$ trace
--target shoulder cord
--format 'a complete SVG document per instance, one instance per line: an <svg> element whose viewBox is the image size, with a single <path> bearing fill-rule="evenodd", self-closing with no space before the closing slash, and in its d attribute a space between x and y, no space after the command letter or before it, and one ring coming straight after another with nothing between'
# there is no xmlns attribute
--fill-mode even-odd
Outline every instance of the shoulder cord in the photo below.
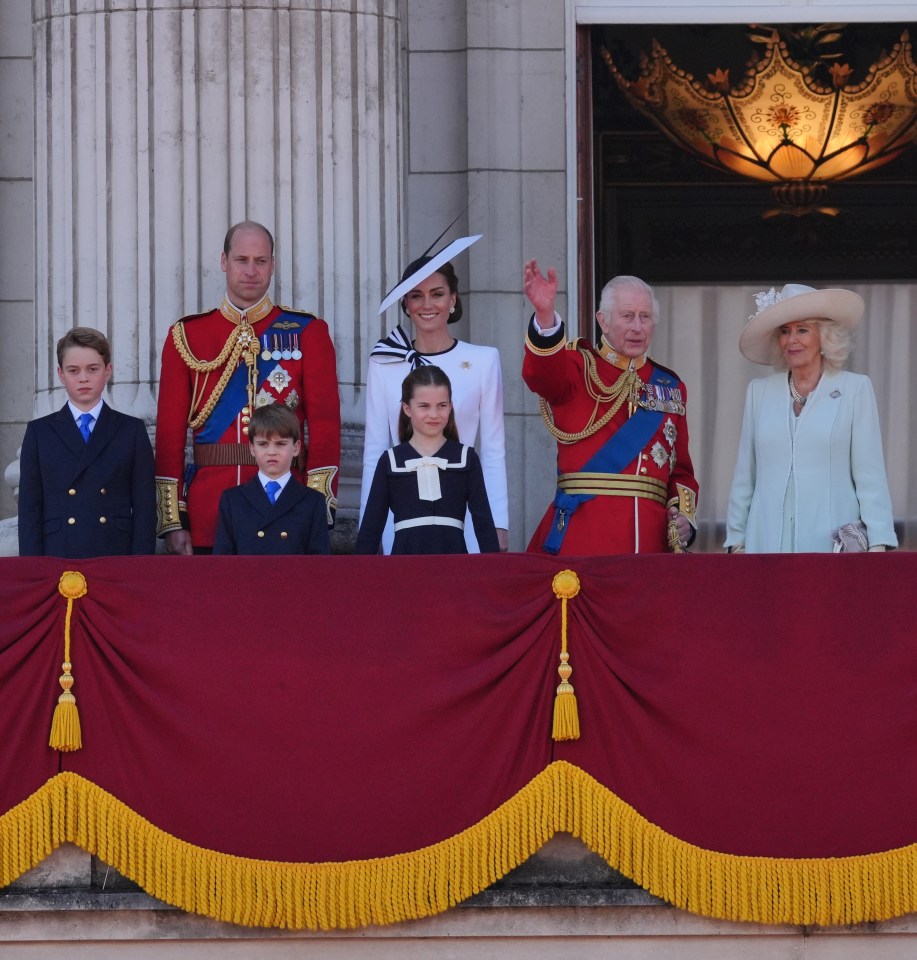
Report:
<svg viewBox="0 0 917 960"><path fill-rule="evenodd" d="M584 382L589 396L595 400L595 406L585 427L578 432L565 432L554 424L547 401L543 397L539 398L542 418L548 430L559 443L571 444L592 436L604 427L615 415L628 397L633 398L636 394L637 373L629 368L619 376L613 385L609 386L603 382L598 373L594 355L590 350L581 348L577 344L576 348L584 357ZM600 418L596 419L600 404L604 402L613 404Z"/></svg>
<svg viewBox="0 0 917 960"><path fill-rule="evenodd" d="M246 322L234 327L219 355L213 361L201 361L192 354L186 339L183 323L177 321L172 330L173 342L184 363L197 374L212 372L225 364L221 375L207 401L196 416L192 418L189 411L188 425L193 430L199 428L207 421L235 370L243 352L249 369L249 380L251 381L255 365L258 342L254 336L250 325ZM195 395L192 400L191 411L200 399L195 386Z"/></svg>

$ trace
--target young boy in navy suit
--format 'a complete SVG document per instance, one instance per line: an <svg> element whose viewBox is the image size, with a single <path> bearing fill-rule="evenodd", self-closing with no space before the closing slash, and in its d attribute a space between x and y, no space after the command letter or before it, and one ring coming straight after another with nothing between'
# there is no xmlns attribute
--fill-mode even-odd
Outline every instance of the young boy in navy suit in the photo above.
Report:
<svg viewBox="0 0 917 960"><path fill-rule="evenodd" d="M324 496L300 483L291 473L291 466L301 449L300 426L296 415L285 405L275 403L256 408L249 423L250 448L259 469L258 474L247 483L225 490L220 497L217 528L214 543L213 554L275 555L280 554L329 554L330 546Z"/></svg>
<svg viewBox="0 0 917 960"><path fill-rule="evenodd" d="M78 327L70 330L57 344L58 375L69 399L60 411L29 422L21 449L18 507L19 555L73 558L155 553L156 501L153 453L143 420L117 412L102 400L102 394L112 375L111 347L105 336L92 328Z"/></svg>

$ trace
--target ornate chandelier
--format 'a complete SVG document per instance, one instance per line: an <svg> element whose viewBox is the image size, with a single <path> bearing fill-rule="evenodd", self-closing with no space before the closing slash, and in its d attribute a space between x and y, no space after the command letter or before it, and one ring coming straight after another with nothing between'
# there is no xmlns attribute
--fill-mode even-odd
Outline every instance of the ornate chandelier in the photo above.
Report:
<svg viewBox="0 0 917 960"><path fill-rule="evenodd" d="M780 213L802 215L815 210L835 215L838 209L821 206L830 182L855 176L889 162L917 140L917 71L907 30L886 56L869 67L862 82L851 83L853 71L849 64L836 62L824 67L827 84L813 77L813 65L796 63L776 29L763 40L763 56L747 65L744 76L733 86L727 69L716 68L702 83L674 64L665 49L654 38L650 55L641 54L639 77L630 82L620 73L606 48L601 56L626 98L676 143L708 165L770 184Z"/></svg>

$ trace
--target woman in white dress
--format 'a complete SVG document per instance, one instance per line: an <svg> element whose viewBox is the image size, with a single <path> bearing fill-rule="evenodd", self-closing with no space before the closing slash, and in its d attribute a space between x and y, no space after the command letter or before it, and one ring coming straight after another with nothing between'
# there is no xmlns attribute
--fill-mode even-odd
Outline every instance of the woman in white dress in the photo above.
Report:
<svg viewBox="0 0 917 960"><path fill-rule="evenodd" d="M854 292L841 289L817 290L801 284L787 284L779 293L773 289L755 296L758 310L743 330L739 345L744 356L756 363L773 366L781 372L749 383L736 466L728 503L726 548L731 552L829 552L843 548L880 551L897 546L874 390L868 377L842 370L850 348L851 331L863 315L864 301Z"/></svg>
<svg viewBox="0 0 917 960"><path fill-rule="evenodd" d="M452 383L452 398L460 442L475 448L483 468L486 489L501 549L508 549L508 503L505 458L502 376L498 349L473 344L454 338L448 328L463 316L457 278L451 263L439 256L423 256L406 267L399 288L407 286L400 303L403 313L413 322L414 338L410 339L400 325L375 345L369 360L366 393L366 418L360 512L362 518L377 462L384 451L398 443L398 418L401 407L401 389L405 376L419 365L433 364L444 370ZM479 552L472 524L466 520L465 533L469 552ZM383 551L389 554L394 535L390 516L383 540Z"/></svg>

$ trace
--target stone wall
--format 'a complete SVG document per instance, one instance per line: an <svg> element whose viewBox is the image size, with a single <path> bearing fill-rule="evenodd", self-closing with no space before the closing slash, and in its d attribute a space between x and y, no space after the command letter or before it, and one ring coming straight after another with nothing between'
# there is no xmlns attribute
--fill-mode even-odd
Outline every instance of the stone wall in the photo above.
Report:
<svg viewBox="0 0 917 960"><path fill-rule="evenodd" d="M11 960L39 960L59 953L75 960L165 957L198 960L215 957L260 960L312 957L330 960L337 958L484 960L498 955L503 960L554 960L559 956L590 960L617 956L637 960L783 960L870 960L909 960L917 947L917 916L847 928L768 926L712 921L675 909L634 886L568 835L557 835L532 858L483 893L437 917L383 927L327 932L275 931L239 927L180 912L144 894L118 874L74 847L65 846L0 894L0 955Z"/></svg>

